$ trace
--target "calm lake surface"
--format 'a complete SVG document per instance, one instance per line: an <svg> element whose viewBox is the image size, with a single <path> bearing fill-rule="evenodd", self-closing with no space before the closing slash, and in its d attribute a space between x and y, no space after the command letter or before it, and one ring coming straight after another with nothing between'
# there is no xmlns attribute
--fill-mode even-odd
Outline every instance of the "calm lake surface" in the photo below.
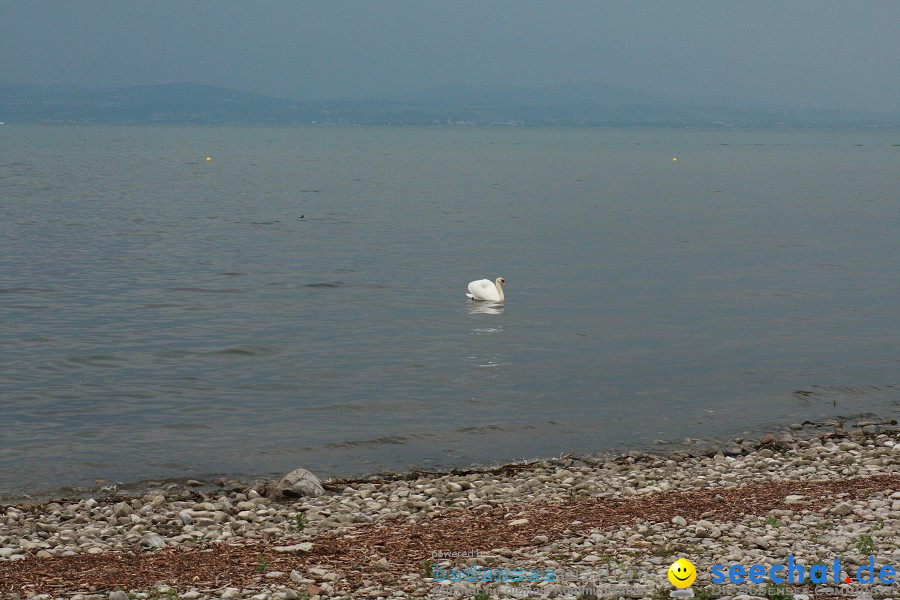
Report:
<svg viewBox="0 0 900 600"><path fill-rule="evenodd" d="M265 475L304 466L322 476L368 473L386 468L435 468L648 446L656 440L722 437L820 418L871 414L895 419L900 409L900 132L835 132L560 129L5 125L0 131L0 498L98 483L214 474ZM469 280L500 276L508 281L504 308L472 303L464 295Z"/></svg>

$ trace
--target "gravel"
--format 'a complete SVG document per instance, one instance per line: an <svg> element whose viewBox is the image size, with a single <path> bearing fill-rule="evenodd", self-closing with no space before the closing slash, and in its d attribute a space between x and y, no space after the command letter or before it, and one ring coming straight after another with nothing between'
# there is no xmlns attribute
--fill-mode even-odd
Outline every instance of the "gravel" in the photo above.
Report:
<svg viewBox="0 0 900 600"><path fill-rule="evenodd" d="M433 579L455 569L554 571L555 581L479 584L494 598L650 597L668 597L667 566L682 555L698 566L695 590L709 587L712 564L778 565L791 553L799 564L829 563L840 557L845 579L874 556L876 566L900 564L900 433L884 422L813 428L797 426L753 440L735 439L717 446L698 441L669 454L630 454L609 459L565 457L455 473L411 473L349 481L326 481L320 488L303 473L304 488L323 495L287 498L285 481L213 487L198 481L146 490L141 495L54 501L38 505L23 503L0 507L0 594L17 599L137 600L219 598L268 600L474 596L473 583ZM585 580L562 585L565 575L592 575L598 588L585 591Z"/></svg>

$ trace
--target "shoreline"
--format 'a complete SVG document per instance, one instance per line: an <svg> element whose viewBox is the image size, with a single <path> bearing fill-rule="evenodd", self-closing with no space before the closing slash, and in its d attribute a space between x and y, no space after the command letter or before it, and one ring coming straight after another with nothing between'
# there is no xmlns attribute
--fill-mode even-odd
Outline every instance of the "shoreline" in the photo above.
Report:
<svg viewBox="0 0 900 600"><path fill-rule="evenodd" d="M900 565L900 430L894 420L870 419L849 423L797 425L753 440L735 438L715 448L706 441L684 443L697 449L654 453L634 451L611 458L565 456L481 469L459 469L442 473L408 472L323 481L324 495L285 499L272 482L243 483L232 481L221 487L174 484L138 494L0 505L0 597L55 599L253 598L257 600L417 597L476 593L471 584L435 579L436 574L464 570L536 569L604 573L604 584L624 585L624 597L643 597L672 589L665 577L666 566L681 555L696 563L699 575L694 587L709 587L711 564L774 565L789 554L807 565L839 557L848 570L865 563L863 549L880 565ZM556 581L538 583L480 582L491 597L578 597ZM623 580L622 574L640 572L647 576L640 588Z"/></svg>
<svg viewBox="0 0 900 600"><path fill-rule="evenodd" d="M562 456L576 456L585 461L604 461L625 456L663 456L676 452L687 452L691 454L713 454L719 450L734 452L736 439L752 441L766 435L783 436L789 432L797 436L814 437L819 430L827 430L845 423L850 427L897 426L897 419L872 413L862 413L843 417L830 417L783 426L762 426L749 430L735 429L731 436L724 434L708 438L658 439L651 443L637 444L626 448L616 447L589 453L562 453L558 456L537 456L508 463L480 461L432 469L411 467L398 469L386 468L363 471L356 475L324 475L316 472L324 482L364 482L374 478L390 480L407 477L412 474L443 475L458 473L488 473L507 464L513 464L555 460ZM181 488L208 492L239 487L249 488L281 475L276 472L250 474L213 472L162 478L158 477L128 481L95 480L94 485L64 485L54 489L43 489L16 493L0 491L0 508L23 504L40 505L55 502L110 497L140 496L155 490Z"/></svg>

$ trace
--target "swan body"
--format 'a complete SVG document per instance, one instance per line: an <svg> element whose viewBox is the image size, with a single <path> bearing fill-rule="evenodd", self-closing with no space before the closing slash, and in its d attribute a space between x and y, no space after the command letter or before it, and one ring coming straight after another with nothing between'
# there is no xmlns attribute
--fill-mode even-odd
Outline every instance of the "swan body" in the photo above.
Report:
<svg viewBox="0 0 900 600"><path fill-rule="evenodd" d="M502 277L498 277L494 282L487 279L473 281L468 284L468 290L467 297L471 299L476 300L499 302L504 302L504 297L503 286L506 282Z"/></svg>

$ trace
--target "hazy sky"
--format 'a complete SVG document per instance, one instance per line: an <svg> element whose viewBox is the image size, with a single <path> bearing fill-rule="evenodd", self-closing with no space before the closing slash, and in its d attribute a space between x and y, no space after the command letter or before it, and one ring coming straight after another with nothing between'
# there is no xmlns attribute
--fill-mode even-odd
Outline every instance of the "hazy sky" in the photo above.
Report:
<svg viewBox="0 0 900 600"><path fill-rule="evenodd" d="M597 82L679 96L724 96L789 107L900 110L900 0L751 0L585 1L488 0L246 1L205 0L103 1L0 0L0 80L7 83L76 84L98 87L190 81L297 99L372 96L447 84L544 86L565 83Z"/></svg>

